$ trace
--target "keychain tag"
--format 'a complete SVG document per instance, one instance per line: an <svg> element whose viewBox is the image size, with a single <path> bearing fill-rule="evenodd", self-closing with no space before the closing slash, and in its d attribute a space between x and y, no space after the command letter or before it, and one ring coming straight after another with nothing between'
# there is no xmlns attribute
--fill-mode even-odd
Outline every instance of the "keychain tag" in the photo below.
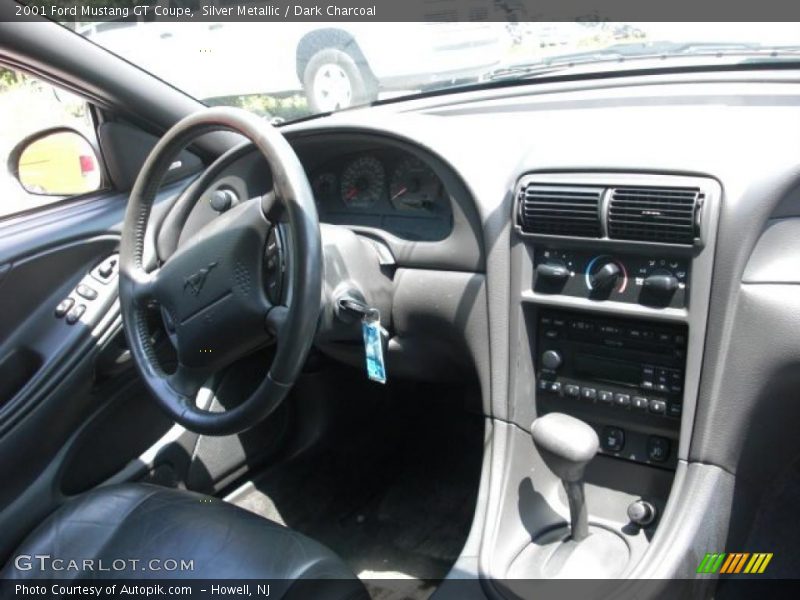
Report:
<svg viewBox="0 0 800 600"><path fill-rule="evenodd" d="M382 336L385 330L381 327L380 318L380 312L376 309L369 309L362 319L362 328L365 350L367 375L370 380L382 383L386 383L386 375L382 347Z"/></svg>

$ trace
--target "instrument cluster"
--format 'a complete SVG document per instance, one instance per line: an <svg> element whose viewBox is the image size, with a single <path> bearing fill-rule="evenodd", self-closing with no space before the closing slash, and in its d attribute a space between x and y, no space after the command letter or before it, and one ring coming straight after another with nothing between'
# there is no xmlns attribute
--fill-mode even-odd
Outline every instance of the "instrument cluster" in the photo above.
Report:
<svg viewBox="0 0 800 600"><path fill-rule="evenodd" d="M366 211L390 207L397 211L423 213L435 213L446 204L446 193L444 185L431 168L418 158L412 155L391 153L361 153L343 160L336 160L315 170L311 178L312 186L318 206L325 211L347 210Z"/></svg>

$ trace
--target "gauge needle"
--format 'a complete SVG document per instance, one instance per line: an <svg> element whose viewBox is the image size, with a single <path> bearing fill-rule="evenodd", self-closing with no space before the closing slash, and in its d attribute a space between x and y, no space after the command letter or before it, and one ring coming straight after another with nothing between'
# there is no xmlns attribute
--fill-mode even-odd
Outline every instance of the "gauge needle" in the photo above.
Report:
<svg viewBox="0 0 800 600"><path fill-rule="evenodd" d="M358 189L356 187L352 187L347 191L346 198L348 199L352 199L358 193Z"/></svg>
<svg viewBox="0 0 800 600"><path fill-rule="evenodd" d="M392 196L391 200L394 200L408 191L407 187L403 187L396 193Z"/></svg>

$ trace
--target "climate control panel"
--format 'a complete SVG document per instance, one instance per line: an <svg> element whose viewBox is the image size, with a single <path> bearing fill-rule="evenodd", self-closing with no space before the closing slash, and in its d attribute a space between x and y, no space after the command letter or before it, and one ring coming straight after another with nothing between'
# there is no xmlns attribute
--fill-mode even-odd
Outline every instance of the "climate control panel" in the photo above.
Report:
<svg viewBox="0 0 800 600"><path fill-rule="evenodd" d="M539 247L534 251L534 274L533 287L536 292L587 298L599 301L607 300L640 304L657 307L684 307L689 283L689 262L688 258L637 254L612 254Z"/></svg>

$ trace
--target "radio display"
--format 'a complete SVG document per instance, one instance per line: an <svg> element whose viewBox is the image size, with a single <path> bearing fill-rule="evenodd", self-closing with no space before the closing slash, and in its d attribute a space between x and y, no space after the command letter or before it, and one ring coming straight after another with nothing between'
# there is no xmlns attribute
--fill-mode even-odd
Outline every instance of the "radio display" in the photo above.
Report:
<svg viewBox="0 0 800 600"><path fill-rule="evenodd" d="M575 375L585 379L638 387L641 381L642 374L640 364L615 360L588 354L576 354Z"/></svg>

